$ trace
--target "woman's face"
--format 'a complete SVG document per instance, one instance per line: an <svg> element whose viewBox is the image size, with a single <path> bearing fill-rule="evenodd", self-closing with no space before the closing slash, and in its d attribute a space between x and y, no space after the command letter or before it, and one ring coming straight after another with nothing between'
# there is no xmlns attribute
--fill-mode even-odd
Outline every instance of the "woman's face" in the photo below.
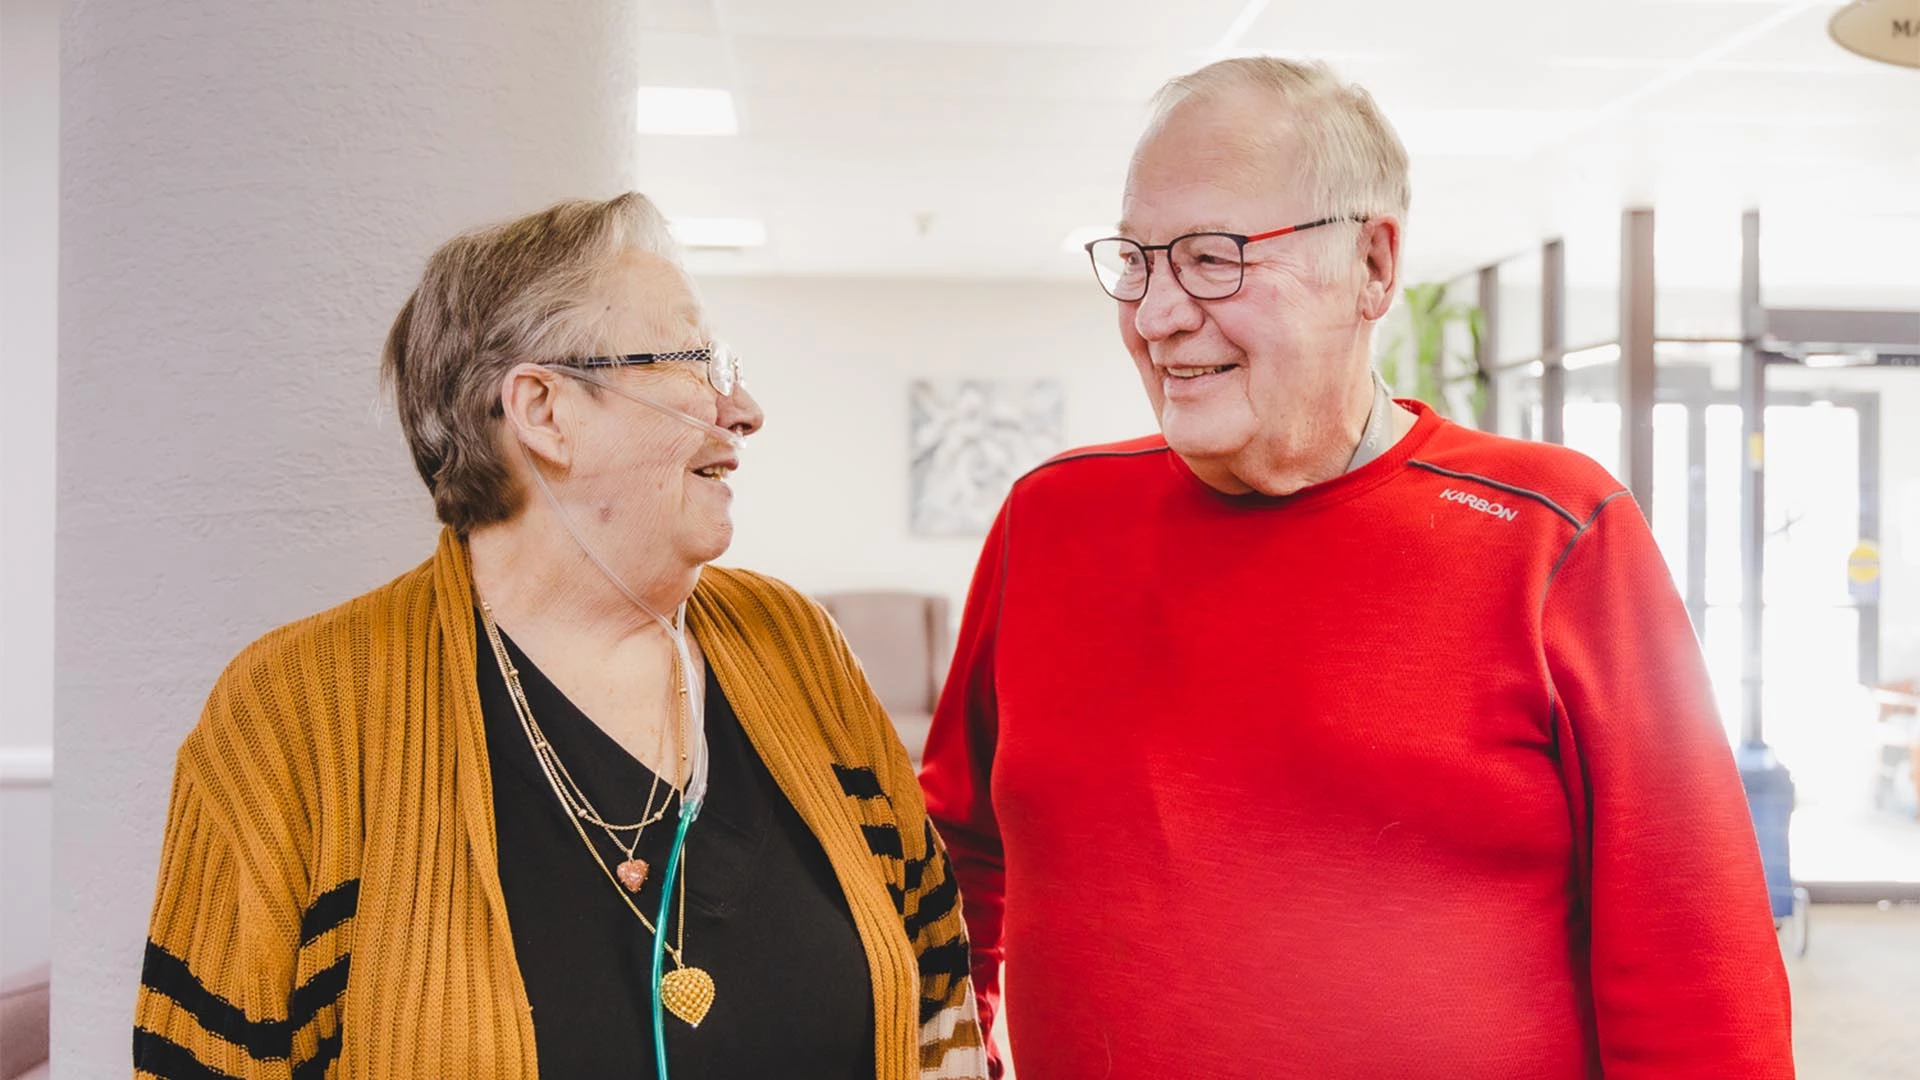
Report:
<svg viewBox="0 0 1920 1080"><path fill-rule="evenodd" d="M729 547L733 530L728 476L739 464L736 449L722 440L627 398L569 379L567 418L575 450L564 480L570 514L601 556L613 558L622 573L672 572L713 561ZM701 306L684 271L662 258L636 254L625 257L605 278L599 318L608 352L619 354L668 352L705 347L712 341ZM594 372L594 376L626 392L744 437L759 429L765 416L743 384L723 396L710 385L704 363L664 362Z"/></svg>

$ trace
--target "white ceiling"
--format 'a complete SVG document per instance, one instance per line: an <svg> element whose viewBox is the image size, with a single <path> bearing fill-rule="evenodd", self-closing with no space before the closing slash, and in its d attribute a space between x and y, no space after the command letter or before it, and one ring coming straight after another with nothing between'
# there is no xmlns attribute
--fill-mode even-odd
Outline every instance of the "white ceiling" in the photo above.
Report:
<svg viewBox="0 0 1920 1080"><path fill-rule="evenodd" d="M1412 151L1415 198L1407 239L1408 280L1446 276L1563 235L1573 281L1603 283L1616 272L1620 208L1632 202L1658 209L1662 285L1737 286L1738 213L1752 205L1762 209L1769 284L1825 286L1920 302L1920 72L1855 58L1828 39L1833 0L1455 0L1372 0L1366 4L1300 0L646 0L643 58L649 84L725 86L735 91L742 126L738 137L642 137L639 183L673 215L756 217L768 223L769 245L750 252L694 252L700 272L1046 278L1085 275L1084 257L1061 250L1070 230L1111 222L1146 99L1163 80L1234 50L1322 58L1374 93Z"/></svg>

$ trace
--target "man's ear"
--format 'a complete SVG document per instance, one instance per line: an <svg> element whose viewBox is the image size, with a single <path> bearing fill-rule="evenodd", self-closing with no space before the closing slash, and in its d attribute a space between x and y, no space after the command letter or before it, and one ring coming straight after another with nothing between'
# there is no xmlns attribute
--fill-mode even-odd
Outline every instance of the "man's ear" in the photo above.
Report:
<svg viewBox="0 0 1920 1080"><path fill-rule="evenodd" d="M1390 308L1397 288L1398 263L1400 251L1400 223L1396 217L1390 215L1371 218L1362 224L1360 247L1365 275L1359 295L1359 314L1369 322L1382 318Z"/></svg>
<svg viewBox="0 0 1920 1080"><path fill-rule="evenodd" d="M501 409L507 422L509 435L537 457L557 469L565 470L571 462L571 441L560 423L560 382L567 377L550 367L528 363L515 365L502 379L499 388Z"/></svg>

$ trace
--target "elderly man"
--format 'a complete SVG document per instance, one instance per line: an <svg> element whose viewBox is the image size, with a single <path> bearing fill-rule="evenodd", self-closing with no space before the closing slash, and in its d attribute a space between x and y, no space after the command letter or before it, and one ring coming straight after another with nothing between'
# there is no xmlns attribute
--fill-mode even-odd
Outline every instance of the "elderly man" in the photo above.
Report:
<svg viewBox="0 0 1920 1080"><path fill-rule="evenodd" d="M1001 960L1020 1078L1747 1078L1791 1076L1788 995L1747 810L1691 628L1639 508L1602 469L1573 452L1476 433L1388 395L1369 370L1370 329L1393 301L1408 194L1406 152L1367 94L1317 65L1242 58L1170 82L1132 159L1117 236L1088 246L1160 425L1160 435L1063 454L1017 482L985 544L921 775L929 807L955 855L985 1019L997 1004Z"/></svg>

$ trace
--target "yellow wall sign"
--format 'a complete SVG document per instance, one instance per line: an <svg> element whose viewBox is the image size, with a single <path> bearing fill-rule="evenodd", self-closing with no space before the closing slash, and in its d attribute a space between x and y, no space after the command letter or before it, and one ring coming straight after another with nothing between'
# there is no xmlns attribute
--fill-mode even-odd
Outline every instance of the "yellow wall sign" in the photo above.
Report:
<svg viewBox="0 0 1920 1080"><path fill-rule="evenodd" d="M1857 602L1872 603L1878 600L1881 571L1880 551L1877 544L1869 539L1862 539L1848 556L1847 573L1850 591Z"/></svg>

